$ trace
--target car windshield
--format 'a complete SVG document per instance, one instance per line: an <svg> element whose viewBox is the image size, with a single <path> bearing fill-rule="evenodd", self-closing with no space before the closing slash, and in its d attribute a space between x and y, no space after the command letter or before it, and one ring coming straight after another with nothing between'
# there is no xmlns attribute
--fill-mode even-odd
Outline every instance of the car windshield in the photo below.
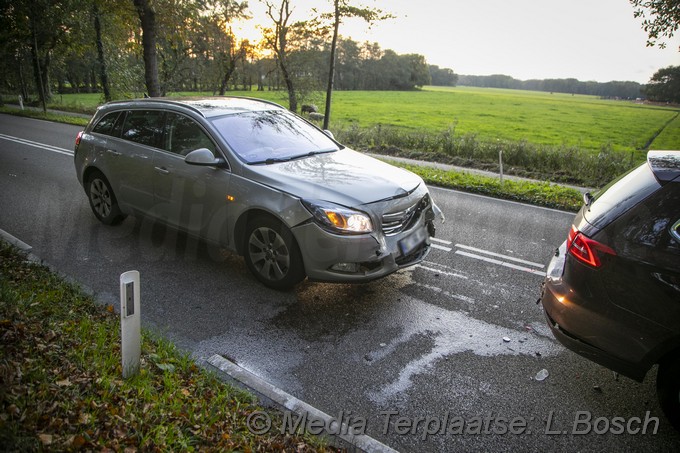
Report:
<svg viewBox="0 0 680 453"><path fill-rule="evenodd" d="M337 151L339 146L325 134L296 116L285 111L273 111L246 112L218 117L212 120L214 125L233 151L244 161L249 164L267 164L287 161L316 154Z"/></svg>

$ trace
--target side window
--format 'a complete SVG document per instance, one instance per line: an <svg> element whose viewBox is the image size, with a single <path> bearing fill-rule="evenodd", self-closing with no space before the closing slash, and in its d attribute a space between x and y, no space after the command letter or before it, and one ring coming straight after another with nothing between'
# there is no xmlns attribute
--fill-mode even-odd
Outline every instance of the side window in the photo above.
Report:
<svg viewBox="0 0 680 453"><path fill-rule="evenodd" d="M106 115L96 124L92 130L93 133L97 133L105 135L113 135L112 132L117 119L120 116L121 112L113 112Z"/></svg>
<svg viewBox="0 0 680 453"><path fill-rule="evenodd" d="M162 111L144 110L133 110L128 113L123 126L122 138L128 140L148 146L158 146L158 142L161 135L162 127L162 122L164 113Z"/></svg>
<svg viewBox="0 0 680 453"><path fill-rule="evenodd" d="M215 146L213 142L195 121L183 115L172 113L168 113L165 129L164 149L178 155L185 156L192 151L201 148L207 148L215 155Z"/></svg>

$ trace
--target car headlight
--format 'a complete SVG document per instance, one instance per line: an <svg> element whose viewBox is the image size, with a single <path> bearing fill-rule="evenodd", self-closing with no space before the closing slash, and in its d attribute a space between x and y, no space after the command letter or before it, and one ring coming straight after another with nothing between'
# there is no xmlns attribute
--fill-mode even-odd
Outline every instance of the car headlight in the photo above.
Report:
<svg viewBox="0 0 680 453"><path fill-rule="evenodd" d="M308 209L318 223L326 229L336 233L351 234L363 234L373 232L373 227L370 217L365 213L324 201L316 201L302 200L303 205Z"/></svg>

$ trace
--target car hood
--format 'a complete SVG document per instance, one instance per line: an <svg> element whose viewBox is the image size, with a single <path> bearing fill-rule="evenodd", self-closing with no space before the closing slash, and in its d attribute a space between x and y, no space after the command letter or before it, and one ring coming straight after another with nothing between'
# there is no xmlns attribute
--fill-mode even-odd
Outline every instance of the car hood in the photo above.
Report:
<svg viewBox="0 0 680 453"><path fill-rule="evenodd" d="M243 171L245 176L253 180L291 194L300 198L324 200L348 206L357 206L391 198L405 196L424 182L420 177L410 172L393 166L355 151L346 148L339 151L316 155L287 162L264 165L245 165Z"/></svg>

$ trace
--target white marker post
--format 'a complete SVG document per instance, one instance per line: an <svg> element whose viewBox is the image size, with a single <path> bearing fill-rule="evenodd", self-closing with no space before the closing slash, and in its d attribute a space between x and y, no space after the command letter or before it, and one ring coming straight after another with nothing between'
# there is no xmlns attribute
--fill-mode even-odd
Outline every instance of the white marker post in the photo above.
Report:
<svg viewBox="0 0 680 453"><path fill-rule="evenodd" d="M138 271L133 270L121 274L120 279L121 309L121 343L123 379L136 375L139 371L140 366L141 344L141 321L140 286L140 275Z"/></svg>

